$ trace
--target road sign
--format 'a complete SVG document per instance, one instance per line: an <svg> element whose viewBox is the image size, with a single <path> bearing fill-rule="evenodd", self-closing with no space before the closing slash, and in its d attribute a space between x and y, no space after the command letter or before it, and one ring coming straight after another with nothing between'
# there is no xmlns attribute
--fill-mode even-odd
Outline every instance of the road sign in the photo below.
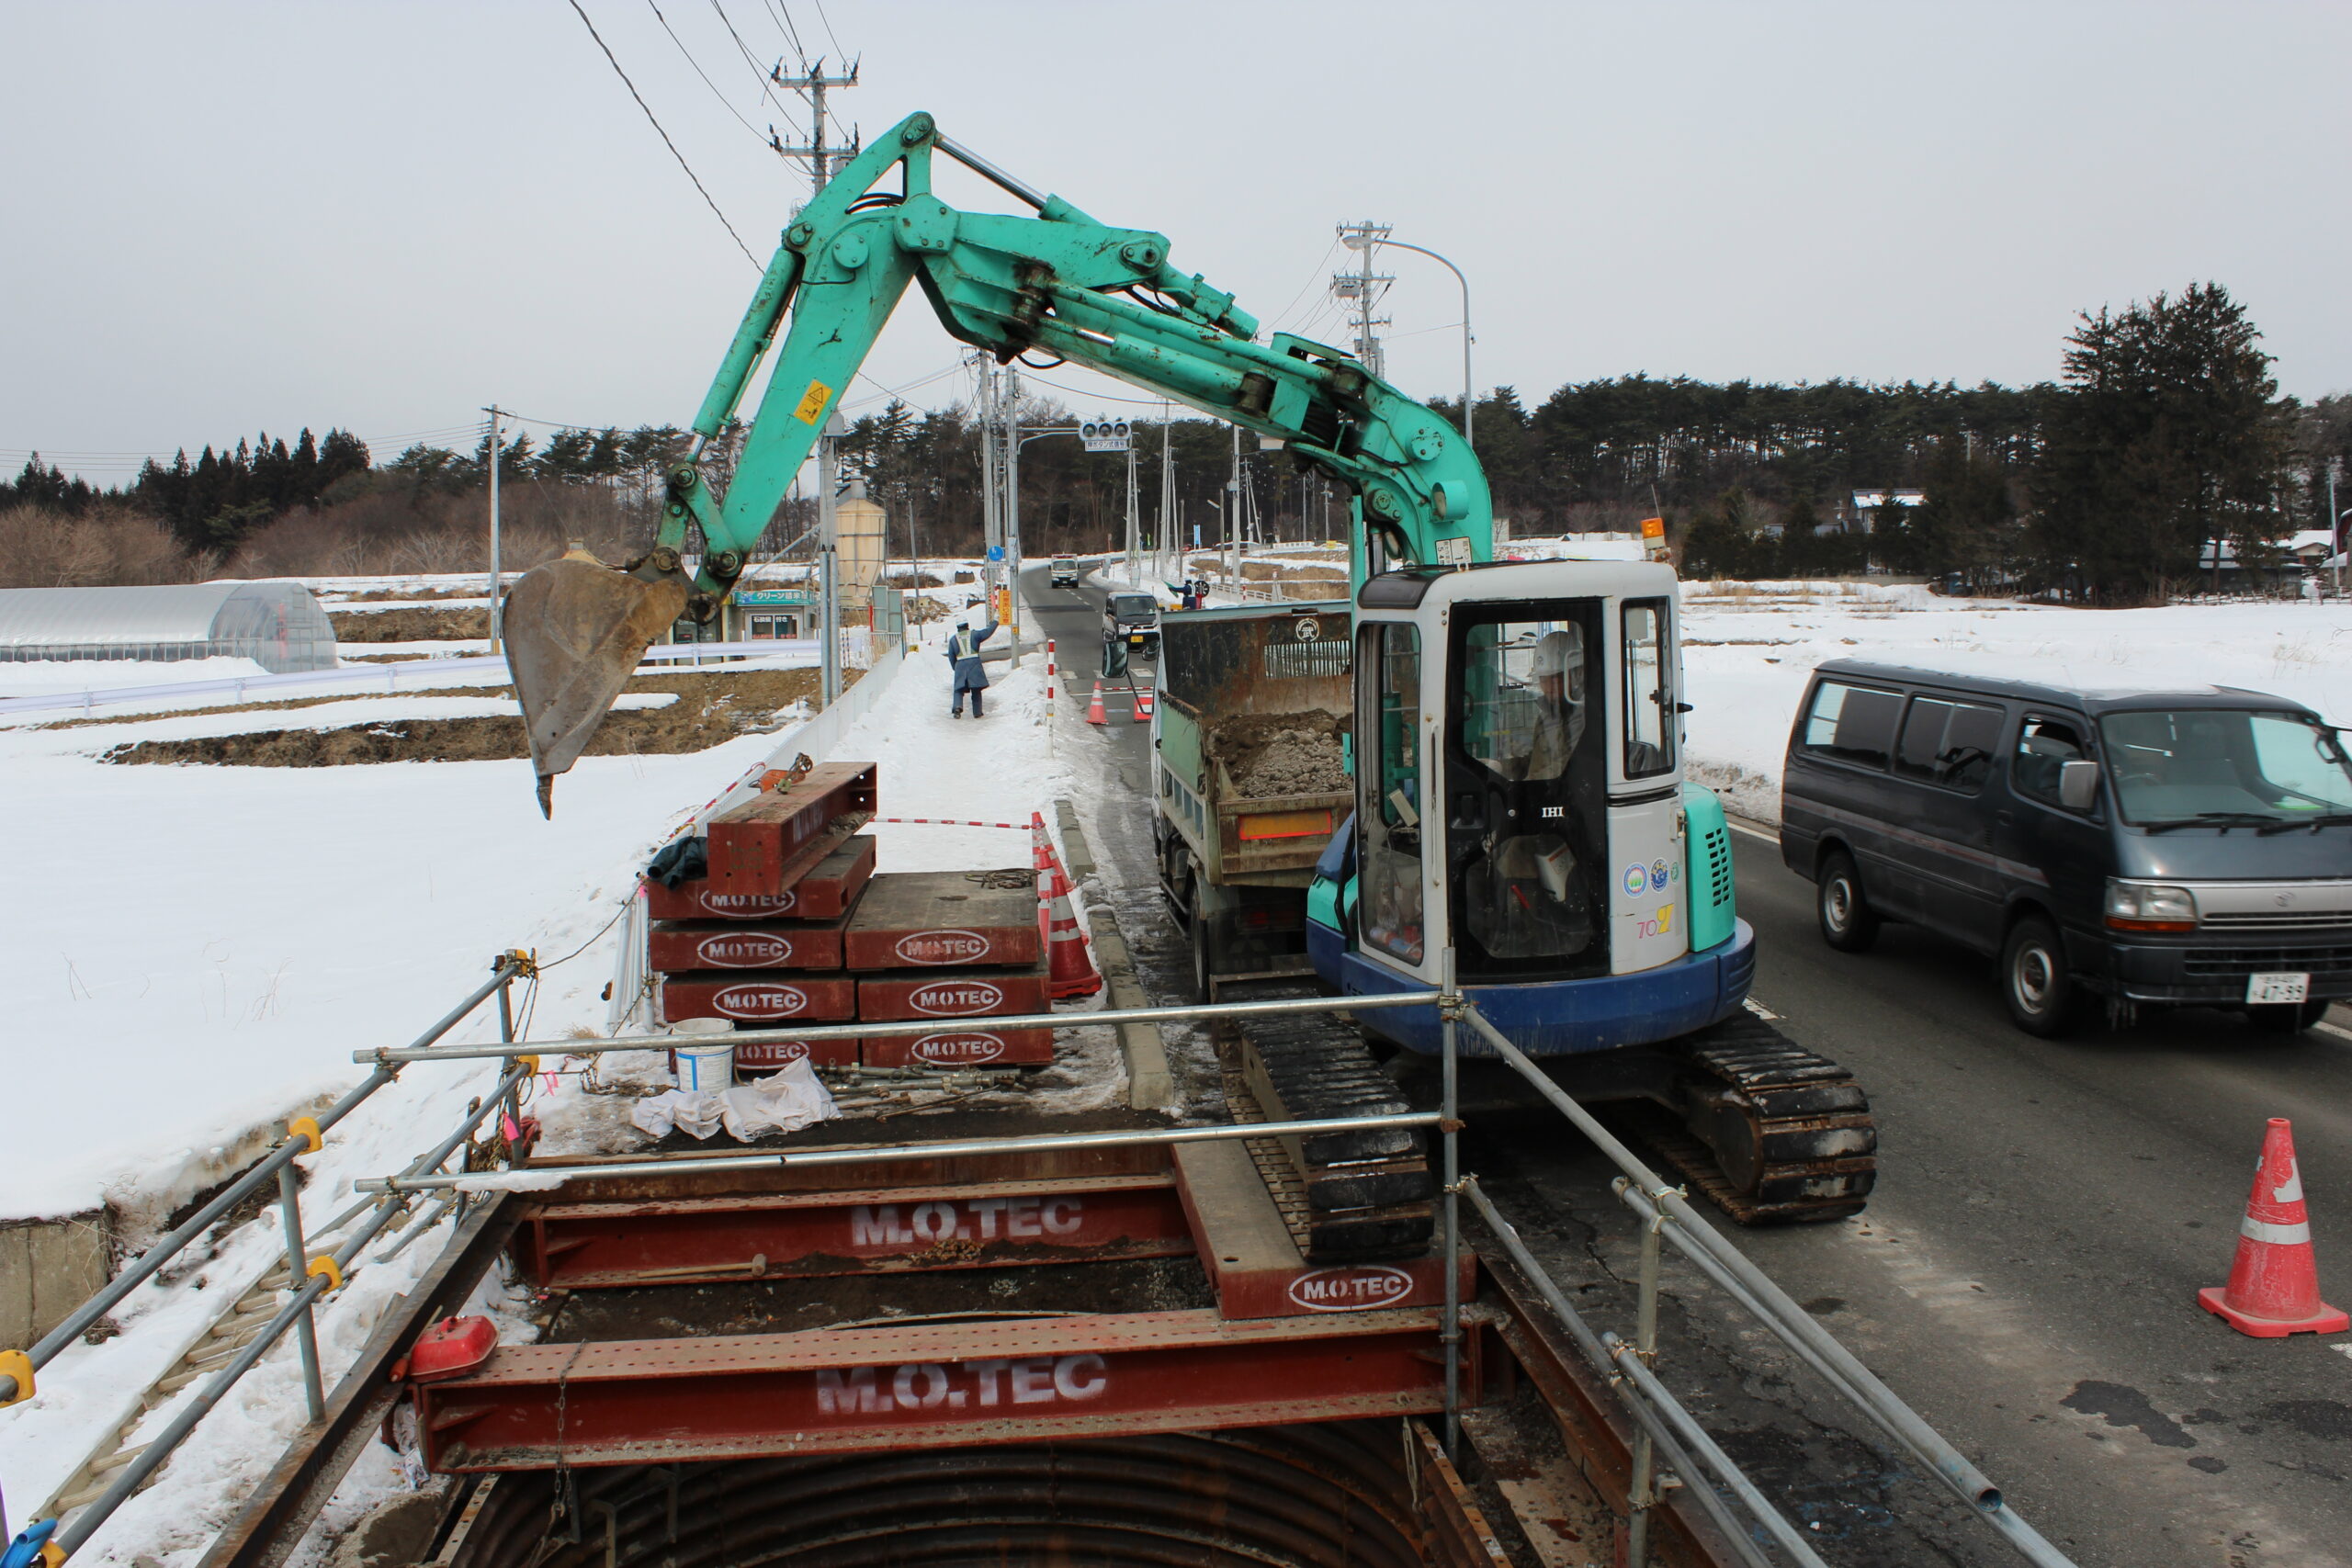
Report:
<svg viewBox="0 0 2352 1568"><path fill-rule="evenodd" d="M988 547L987 558L988 561L992 564L1001 563L1005 558L1004 547L999 545L992 545Z"/></svg>
<svg viewBox="0 0 2352 1568"><path fill-rule="evenodd" d="M1085 450L1089 452L1125 453L1130 446L1130 426L1125 420L1102 419L1081 423L1080 433Z"/></svg>

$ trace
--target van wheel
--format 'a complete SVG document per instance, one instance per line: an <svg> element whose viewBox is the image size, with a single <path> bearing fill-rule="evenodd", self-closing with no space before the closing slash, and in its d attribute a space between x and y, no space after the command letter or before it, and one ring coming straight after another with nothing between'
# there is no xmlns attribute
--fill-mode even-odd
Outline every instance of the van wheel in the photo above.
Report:
<svg viewBox="0 0 2352 1568"><path fill-rule="evenodd" d="M2004 945L2001 968L2004 997L2014 1023L2024 1032L2045 1039L2065 1034L2075 1022L2075 989L2068 975L2064 947L2056 929L2045 919L2030 915L2015 923Z"/></svg>
<svg viewBox="0 0 2352 1568"><path fill-rule="evenodd" d="M1854 860L1842 851L1833 851L1823 862L1817 889L1817 915L1821 932L1827 944L1838 951L1859 953L1869 950L1875 942L1882 922L1867 901Z"/></svg>
<svg viewBox="0 0 2352 1568"><path fill-rule="evenodd" d="M2299 1004L2271 1004L2252 1006L2245 1010L2253 1026L2267 1032L2297 1033L2309 1030L2322 1020L2329 1004L2325 998L2312 998Z"/></svg>

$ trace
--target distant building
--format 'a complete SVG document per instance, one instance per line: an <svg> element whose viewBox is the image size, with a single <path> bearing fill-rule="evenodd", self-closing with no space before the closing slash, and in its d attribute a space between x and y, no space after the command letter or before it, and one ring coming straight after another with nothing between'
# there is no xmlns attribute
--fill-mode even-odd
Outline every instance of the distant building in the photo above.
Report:
<svg viewBox="0 0 2352 1568"><path fill-rule="evenodd" d="M229 656L251 659L271 673L334 669L337 664L336 639L329 618L307 585L287 581L235 581L198 584L0 589L0 661L183 660Z"/></svg>
<svg viewBox="0 0 2352 1568"><path fill-rule="evenodd" d="M1872 532L1880 509L1889 506L1917 507L1925 502L1924 491L1913 489L1855 491L1851 492L1851 522L1845 525L1849 532Z"/></svg>

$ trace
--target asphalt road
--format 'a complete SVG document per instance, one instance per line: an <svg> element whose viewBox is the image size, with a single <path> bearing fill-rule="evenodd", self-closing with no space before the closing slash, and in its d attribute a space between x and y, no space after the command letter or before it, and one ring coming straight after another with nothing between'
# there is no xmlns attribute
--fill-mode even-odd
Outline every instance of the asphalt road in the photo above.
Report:
<svg viewBox="0 0 2352 1568"><path fill-rule="evenodd" d="M2195 1292L2225 1281L2267 1117L2292 1117L2323 1274L2338 1303L2352 1300L2352 1036L2321 1032L2287 1039L2254 1032L2235 1014L2189 1010L2053 1043L2009 1025L1986 962L1917 931L1890 926L1871 955L1836 953L1817 936L1811 884L1780 866L1776 842L1744 834L1736 847L1741 912L1757 927L1760 958L1755 994L1801 1043L1851 1067L1871 1095L1882 1135L1880 1184L1865 1214L1836 1227L1751 1235L1743 1244L1788 1292L1804 1302L2002 1484L2021 1510L2089 1564L2346 1564L2352 1553L2352 1341L2247 1339L2197 1306Z"/></svg>
<svg viewBox="0 0 2352 1568"><path fill-rule="evenodd" d="M1782 868L1771 840L1743 832L1736 846L1741 914L1757 928L1760 956L1755 996L1794 1040L1850 1067L1871 1095L1881 1132L1881 1181L1866 1213L1838 1224L1733 1233L1747 1253L2003 1487L2016 1507L2085 1568L2342 1568L2352 1563L2352 1337L2244 1338L2196 1306L2195 1291L2225 1280L2266 1117L2293 1117L2322 1272L2333 1302L2352 1306L2352 1034L2260 1035L2225 1012L2163 1014L2130 1031L2043 1043L2011 1028L1984 961L1916 931L1890 926L1871 955L1835 953L1815 931L1810 884ZM2018 1561L1691 1274L1669 1261L1661 1369L1730 1449L1842 1564L1997 1563ZM1608 1188L1614 1168L1506 1082L1472 1074L1465 1158L1583 1308L1605 1327L1630 1328L1634 1227ZM1149 883L1148 726L1081 722L1099 655L1100 592L1049 590L1036 573L1028 596L1068 674L1056 745L1081 774L1080 805L1148 984L1171 996L1184 969L1180 939ZM1180 1080L1204 1090L1205 1057L1177 1041Z"/></svg>

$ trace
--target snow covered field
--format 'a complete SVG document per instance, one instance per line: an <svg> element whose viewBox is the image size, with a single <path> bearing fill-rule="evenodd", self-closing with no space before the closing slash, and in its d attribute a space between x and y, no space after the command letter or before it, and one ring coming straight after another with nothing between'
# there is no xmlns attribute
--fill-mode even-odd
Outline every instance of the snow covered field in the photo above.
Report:
<svg viewBox="0 0 2352 1568"><path fill-rule="evenodd" d="M1936 597L1921 588L1844 582L1728 583L1686 582L1682 607L1690 759L1694 778L1722 791L1731 809L1761 822L1777 822L1781 762L1807 679L1818 663L1837 657L1895 662L1924 668L2089 685L2237 685L2301 701L2337 725L2352 725L2352 606L2289 603L2168 606L2139 610L2100 611Z"/></svg>
<svg viewBox="0 0 2352 1568"><path fill-rule="evenodd" d="M558 784L554 822L539 821L526 762L410 763L314 769L108 766L94 759L109 746L214 724L211 717L153 717L74 728L0 728L0 787L37 829L17 838L20 897L0 917L17 1026L0 1044L0 1073L41 1089L72 1113L24 1118L0 1172L0 1215L74 1213L110 1197L136 1225L258 1150L252 1136L359 1079L352 1050L406 1043L485 976L493 953L520 944L550 962L527 1027L534 1038L601 1029L616 938L605 931L650 852L740 774L793 749L791 736L746 737L695 755L584 759ZM883 814L1025 822L1068 787L1043 726L1043 660L993 665L989 718L951 720L935 634L831 754L879 762ZM165 1288L142 1288L115 1314L124 1332L101 1347L75 1346L41 1372L40 1393L0 1420L0 1483L21 1514L51 1493L220 1309L270 1263L271 1223L254 1223ZM150 1489L119 1513L95 1544L101 1559L126 1563L143 1552L179 1568L301 1424L302 1404L290 1340L234 1391ZM334 1131L308 1168L303 1207L313 1226L348 1203L352 1180L398 1168L453 1125L495 1074L477 1065L409 1070ZM976 869L1029 863L1022 832L888 824L876 827L881 870ZM322 1358L332 1382L394 1295L428 1265L440 1242L430 1237L389 1262L370 1264L322 1314ZM283 722L382 703L406 716L487 700L368 698L288 715L217 716L220 723ZM400 1484L387 1452L370 1450L329 1522ZM1119 1090L1115 1050L1104 1049L1074 1091L1091 1101ZM591 1109L568 1078L535 1108L574 1124ZM495 1012L486 1009L450 1040L492 1037ZM138 1441L171 1418L169 1404L148 1417Z"/></svg>

